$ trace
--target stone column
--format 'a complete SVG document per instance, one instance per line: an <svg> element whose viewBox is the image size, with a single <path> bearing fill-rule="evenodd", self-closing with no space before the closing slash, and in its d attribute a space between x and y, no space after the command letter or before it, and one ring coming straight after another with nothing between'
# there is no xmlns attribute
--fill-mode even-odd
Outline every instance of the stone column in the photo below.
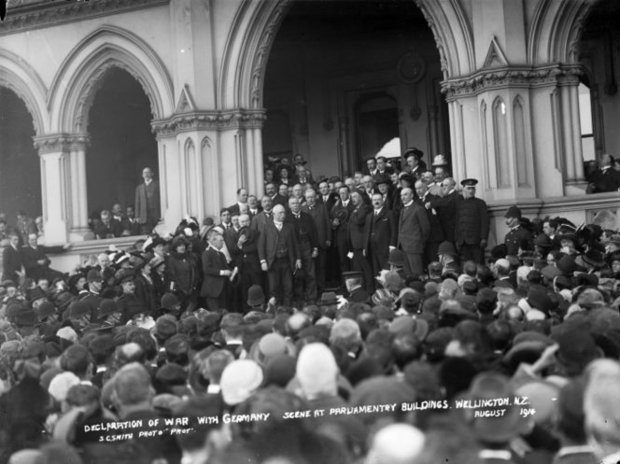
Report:
<svg viewBox="0 0 620 464"><path fill-rule="evenodd" d="M39 153L41 163L42 201L45 240L46 244L65 244L68 240L68 232L71 225L71 186L69 182L70 176L70 149L73 139L72 135L64 134L54 134L34 137L34 144Z"/></svg>
<svg viewBox="0 0 620 464"><path fill-rule="evenodd" d="M172 231L185 215L194 215L200 222L207 216L219 217L219 208L233 204L236 200L236 190L241 187L248 188L249 192L262 197L263 191L262 126L265 110L229 110L225 111L196 111L173 116L166 120L154 121L151 126L157 135L160 160L160 183L162 194L162 211L166 230Z"/></svg>
<svg viewBox="0 0 620 464"><path fill-rule="evenodd" d="M87 145L89 141L87 136L83 135L75 135L70 138L69 147L69 172L71 199L70 203L71 219L70 233L69 237L71 241L78 241L83 240L85 234L89 231L88 220L88 204L86 181L86 165L85 154Z"/></svg>
<svg viewBox="0 0 620 464"><path fill-rule="evenodd" d="M564 138L567 149L566 167L570 167L570 175L567 175L565 182L567 195L579 195L585 193L585 189L587 185L584 174L579 107L579 77L574 73L561 78L558 85L563 89L562 96L564 97L562 103L564 111L562 112L563 117L564 129L568 136Z"/></svg>

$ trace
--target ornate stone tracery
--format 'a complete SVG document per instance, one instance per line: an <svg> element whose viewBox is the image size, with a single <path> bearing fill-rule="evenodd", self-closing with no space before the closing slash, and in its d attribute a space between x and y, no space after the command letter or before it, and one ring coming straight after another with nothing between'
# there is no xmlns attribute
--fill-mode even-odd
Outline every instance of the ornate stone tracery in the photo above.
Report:
<svg viewBox="0 0 620 464"><path fill-rule="evenodd" d="M516 66L499 68L495 68L491 70L482 70L471 75L455 79L447 80L441 83L442 92L446 94L446 99L450 101L462 96L476 95L485 91L510 87L532 87L554 85L573 85L579 82L579 77L583 72L580 65L553 65L541 67Z"/></svg>
<svg viewBox="0 0 620 464"><path fill-rule="evenodd" d="M124 12L168 4L171 0L108 0L86 1L46 0L10 0L7 7L7 15L4 21L0 23L0 35L47 26L55 25L82 20L91 17L106 15L117 12Z"/></svg>
<svg viewBox="0 0 620 464"><path fill-rule="evenodd" d="M61 134L49 134L42 136L34 137L34 146L38 151L40 155L51 153L65 153L74 150L83 149L89 144L90 140L88 135L83 133L71 134L59 133Z"/></svg>
<svg viewBox="0 0 620 464"><path fill-rule="evenodd" d="M263 123L266 118L265 110L241 110L211 111L200 111L175 115L168 119L164 120L156 120L152 122L152 128L158 137L169 137L183 132L203 130L214 130L218 131L238 128L249 129L258 129L262 128Z"/></svg>

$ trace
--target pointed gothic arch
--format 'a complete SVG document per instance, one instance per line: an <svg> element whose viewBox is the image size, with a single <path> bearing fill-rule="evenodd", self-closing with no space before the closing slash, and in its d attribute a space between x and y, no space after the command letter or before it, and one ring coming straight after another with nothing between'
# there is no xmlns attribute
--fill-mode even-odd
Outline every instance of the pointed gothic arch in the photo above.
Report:
<svg viewBox="0 0 620 464"><path fill-rule="evenodd" d="M48 113L46 107L46 102L47 88L34 68L22 58L15 54L6 50L0 49L0 87L6 87L15 93L25 104L28 111L32 117L34 127L36 135L41 135L47 132L49 126Z"/></svg>
<svg viewBox="0 0 620 464"><path fill-rule="evenodd" d="M172 81L162 61L147 43L132 32L113 26L105 26L98 29L83 39L66 57L52 83L47 103L50 110L53 130L62 133L85 133L88 127L88 113L94 97L102 83L108 71L114 67L123 69L132 75L140 84L149 100L153 119L162 119L172 114L174 110L174 102Z"/></svg>
<svg viewBox="0 0 620 464"><path fill-rule="evenodd" d="M294 0L274 0L265 2L245 2L239 10L226 42L220 74L219 100L223 109L238 108L263 109L263 86L269 53L280 26ZM472 26L458 1L438 2L434 0L410 0L415 2L422 12L433 33L440 57L444 78L452 78L472 73L475 67Z"/></svg>

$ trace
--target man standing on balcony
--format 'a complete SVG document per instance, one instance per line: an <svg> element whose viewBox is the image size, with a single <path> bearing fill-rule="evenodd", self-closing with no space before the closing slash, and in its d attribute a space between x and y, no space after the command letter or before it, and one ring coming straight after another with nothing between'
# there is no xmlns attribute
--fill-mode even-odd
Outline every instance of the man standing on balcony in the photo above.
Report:
<svg viewBox="0 0 620 464"><path fill-rule="evenodd" d="M135 211L136 217L141 226L141 232L144 234L150 234L159 221L161 213L159 184L154 178L153 170L149 167L145 167L142 172L143 183L136 187L135 198Z"/></svg>
<svg viewBox="0 0 620 464"><path fill-rule="evenodd" d="M601 158L600 165L601 166L592 176L590 185L588 187L588 192L591 193L614 192L619 190L620 186L620 173L613 168L614 160L612 156L608 154L603 154Z"/></svg>

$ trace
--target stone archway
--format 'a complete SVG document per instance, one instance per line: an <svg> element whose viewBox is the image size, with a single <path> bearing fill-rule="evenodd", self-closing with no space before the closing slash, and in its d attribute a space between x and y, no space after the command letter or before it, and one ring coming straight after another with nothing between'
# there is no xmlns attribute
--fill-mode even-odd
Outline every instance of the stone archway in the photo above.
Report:
<svg viewBox="0 0 620 464"><path fill-rule="evenodd" d="M141 85L151 104L153 119L164 119L174 112L174 102L172 81L162 61L146 42L131 32L117 27L107 26L99 29L82 40L69 54L62 64L51 85L48 100L52 117L52 130L61 133L83 133L88 125L88 114L94 95L101 84L106 73L110 68L117 67L129 72Z"/></svg>
<svg viewBox="0 0 620 464"><path fill-rule="evenodd" d="M245 2L240 6L226 41L219 75L218 100L223 110L235 109L252 112L251 117L257 114L256 122L258 126L247 139L252 143L246 145L244 157L253 160L254 166L261 166L263 157L262 138L261 128L264 111L263 95L265 75L270 51L279 28L294 0L274 0L266 2ZM475 67L472 29L465 11L459 2L438 2L434 0L409 0L415 3L422 12L433 34L439 54L444 79L473 73ZM254 171L245 185L252 186L263 186L263 171L259 169Z"/></svg>
<svg viewBox="0 0 620 464"><path fill-rule="evenodd" d="M32 118L35 132L38 136L48 131L49 125L48 114L46 106L46 101L47 89L45 85L34 68L17 55L9 51L0 49L0 86L10 89L23 100Z"/></svg>
<svg viewBox="0 0 620 464"><path fill-rule="evenodd" d="M226 41L222 69L219 80L222 84L220 89L220 98L223 108L240 108L263 109L262 93L268 56L279 27L294 0L274 0L266 2L247 2L243 4L237 15L235 23ZM469 74L475 70L472 29L459 2L438 2L434 0L412 0L419 7L433 33L440 56L445 79Z"/></svg>
<svg viewBox="0 0 620 464"><path fill-rule="evenodd" d="M80 240L88 230L88 215L86 173L86 153L89 141L88 130L90 109L97 93L111 70L118 68L127 72L137 81L149 101L152 120L169 117L174 112L173 83L163 62L146 42L132 32L113 26L103 26L84 38L65 58L51 84L47 102L50 109L50 134L36 140L43 161L45 185L59 185L59 189L49 188L47 194L55 200L48 207L48 216L56 218L53 227L58 241L66 240L68 230L72 240Z"/></svg>

